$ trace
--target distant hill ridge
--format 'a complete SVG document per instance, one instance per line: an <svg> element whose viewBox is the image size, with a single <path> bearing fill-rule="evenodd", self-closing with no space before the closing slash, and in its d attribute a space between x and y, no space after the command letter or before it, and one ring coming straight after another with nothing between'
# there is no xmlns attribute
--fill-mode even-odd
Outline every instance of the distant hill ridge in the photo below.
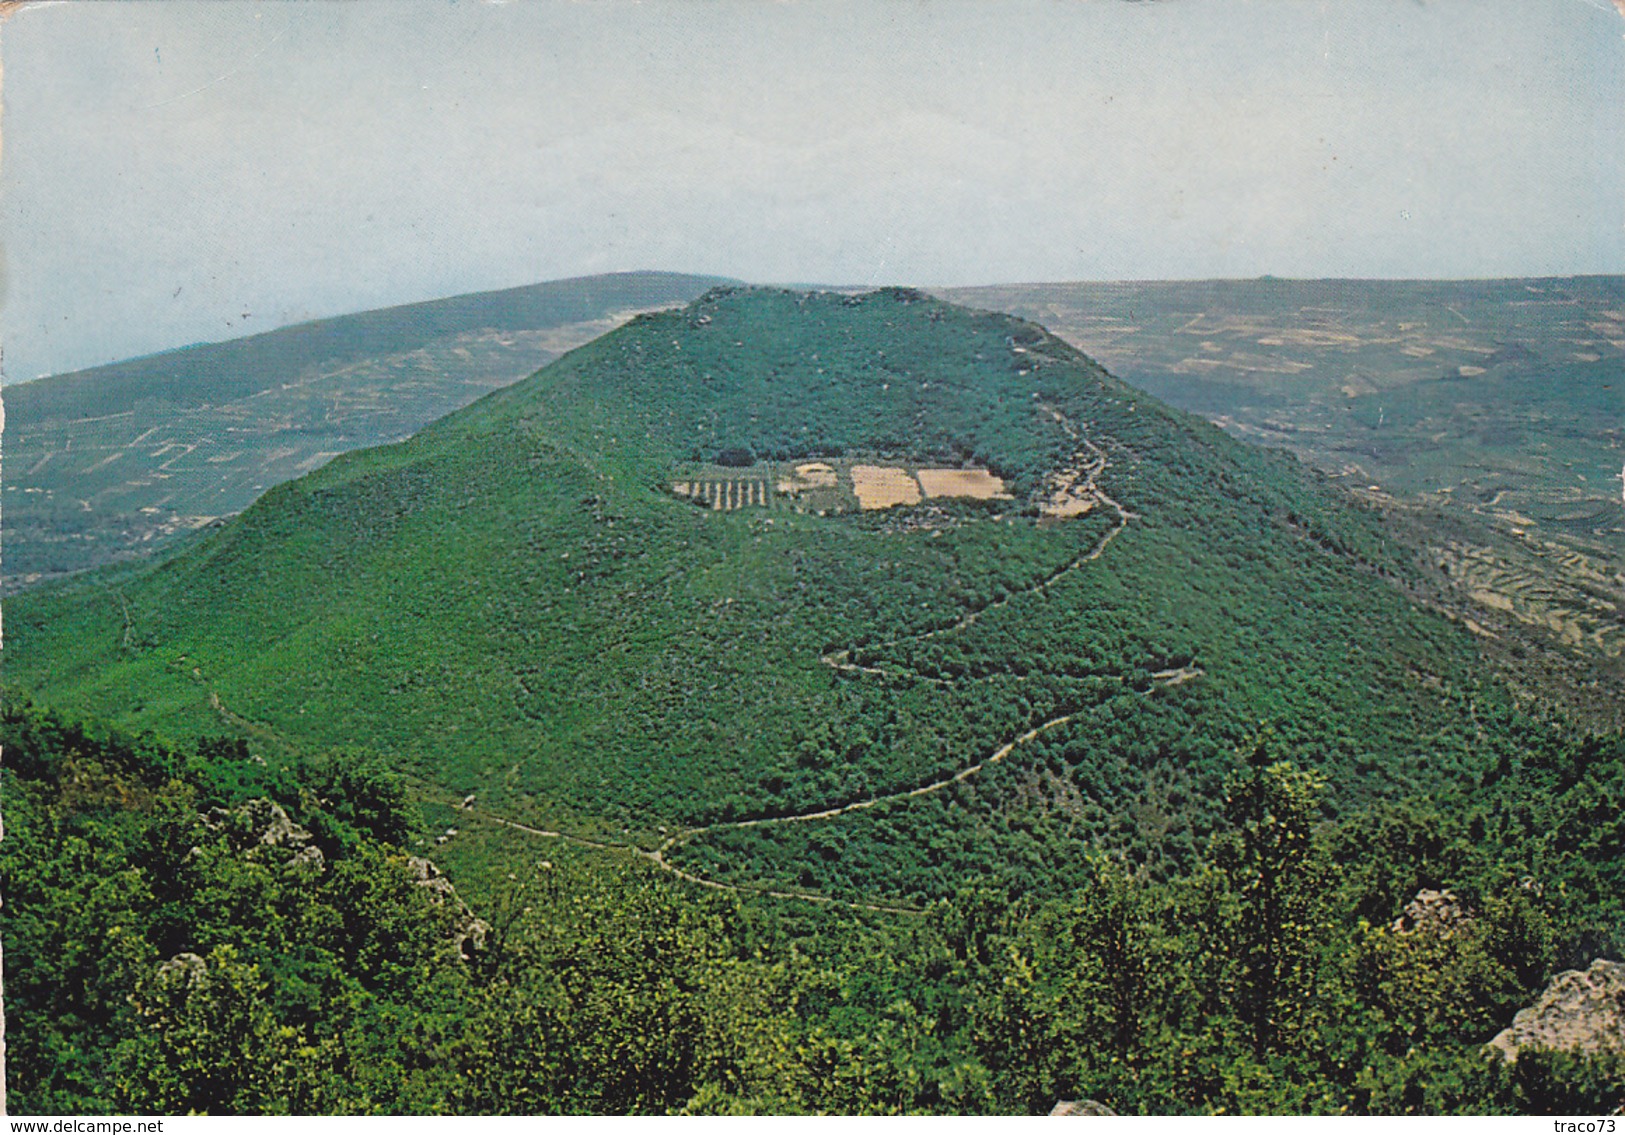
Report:
<svg viewBox="0 0 1625 1135"><path fill-rule="evenodd" d="M6 386L3 392L8 416L16 418L92 417L119 412L142 400L162 401L176 407L189 407L241 398L318 363L344 362L374 355L408 352L436 339L478 329L519 330L595 319L617 306L644 306L664 302L687 302L699 290L719 282L716 278L643 271L581 277L401 305L305 322L230 341L206 343Z"/></svg>
<svg viewBox="0 0 1625 1135"><path fill-rule="evenodd" d="M269 487L310 470L344 451L395 441L606 331L635 312L687 301L718 281L712 278L639 272L559 281L420 303L311 322L229 342L201 345L6 387L4 592L162 547L173 537L242 509Z"/></svg>

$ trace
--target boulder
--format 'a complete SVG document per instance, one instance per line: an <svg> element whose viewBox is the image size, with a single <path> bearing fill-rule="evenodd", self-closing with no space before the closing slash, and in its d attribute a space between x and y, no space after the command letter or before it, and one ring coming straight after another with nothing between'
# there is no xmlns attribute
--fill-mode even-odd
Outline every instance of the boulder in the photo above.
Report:
<svg viewBox="0 0 1625 1135"><path fill-rule="evenodd" d="M195 984L207 975L208 968L206 960L196 953L184 952L174 956L160 965L157 971L159 978L167 982L175 982L187 985Z"/></svg>
<svg viewBox="0 0 1625 1135"><path fill-rule="evenodd" d="M417 884L435 893L437 903L449 899L456 905L461 905L461 901L450 879L429 859L411 855L407 860L407 866Z"/></svg>
<svg viewBox="0 0 1625 1135"><path fill-rule="evenodd" d="M294 824L284 809L273 801L263 798L257 798L242 805L235 811L251 823L254 831L258 833L258 842L265 846L282 847L307 843L312 837L308 831Z"/></svg>
<svg viewBox="0 0 1625 1135"><path fill-rule="evenodd" d="M1400 917L1392 925L1391 930L1398 935L1420 932L1446 933L1471 924L1472 914L1451 890L1422 889L1406 906Z"/></svg>
<svg viewBox="0 0 1625 1135"><path fill-rule="evenodd" d="M314 844L308 844L299 849L284 866L283 871L291 873L307 872L313 874L319 874L325 869L325 856L319 847Z"/></svg>
<svg viewBox="0 0 1625 1135"><path fill-rule="evenodd" d="M1534 1047L1591 1054L1603 1052L1625 1052L1625 963L1597 958L1587 969L1566 971L1554 977L1534 1004L1516 1013L1511 1026L1490 1040L1487 1047L1512 1062L1521 1048Z"/></svg>
<svg viewBox="0 0 1625 1135"><path fill-rule="evenodd" d="M454 885L433 862L423 857L411 856L405 861L417 884L432 892L434 902L449 907L455 915L455 924L451 938L454 949L465 959L471 959L476 952L484 948L491 927L489 923L477 917L456 892Z"/></svg>
<svg viewBox="0 0 1625 1135"><path fill-rule="evenodd" d="M213 807L202 817L204 824L212 830L227 830L239 846L297 847L306 844L313 838L309 832L293 822L281 805L264 797L251 800L229 811L219 807Z"/></svg>

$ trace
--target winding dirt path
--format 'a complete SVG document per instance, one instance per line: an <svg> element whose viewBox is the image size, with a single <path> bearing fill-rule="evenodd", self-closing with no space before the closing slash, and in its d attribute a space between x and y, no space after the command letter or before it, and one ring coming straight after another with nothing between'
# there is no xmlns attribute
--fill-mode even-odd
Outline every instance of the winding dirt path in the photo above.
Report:
<svg viewBox="0 0 1625 1135"><path fill-rule="evenodd" d="M1077 714L1071 712L1049 720L1006 742L987 757L948 776L919 787L867 799L832 808L780 816L725 822L685 829L669 836L656 850L648 851L631 844L594 840L554 830L544 829L489 814L483 818L500 826L539 837L556 839L581 847L622 852L640 857L682 881L720 891L805 901L881 913L916 915L925 913L914 907L845 900L815 893L727 883L702 877L670 863L665 857L671 849L713 832L822 821L889 803L938 793L1005 759L1020 746L1071 721Z"/></svg>
<svg viewBox="0 0 1625 1135"><path fill-rule="evenodd" d="M916 907L842 899L827 895L709 879L669 862L666 854L711 833L826 821L891 803L933 795L965 781L1005 759L1022 746L1076 719L1077 709L1048 719L1008 740L985 757L924 785L831 807L784 815L722 822L677 830L652 851L631 843L594 839L530 825L484 811L472 812L473 818L531 836L556 840L584 848L626 854L644 860L679 880L717 891L808 902L870 912L913 916L925 913ZM983 614L1008 604L1018 596L1043 593L1063 576L1099 558L1134 515L1101 489L1099 478L1109 465L1108 457L1053 406L1040 405L1080 447L1082 488L1116 512L1117 520L1092 548L1025 589L1003 596L966 613L948 625L877 644L872 650L953 634L972 626ZM879 677L951 685L954 681L915 674L902 674L851 662L851 648L822 655L820 661L833 669ZM211 706L224 720L251 732L266 734L281 742L273 729L236 714L225 706L199 671L192 672L205 686ZM1155 672L1153 689L1176 686L1202 675L1200 667L1188 666ZM463 801L453 801L452 807L468 812Z"/></svg>
<svg viewBox="0 0 1625 1135"><path fill-rule="evenodd" d="M961 631L973 625L984 614L1007 605L1019 596L1044 593L1063 576L1100 557L1110 543L1136 515L1123 507L1100 488L1097 480L1109 464L1105 454L1091 442L1077 433L1075 428L1054 409L1046 406L1072 438L1090 450L1088 463L1079 472L1085 479L1082 487L1117 513L1117 521L1089 551L1066 563L1030 587L1010 593L965 613L952 623L935 629L886 641L869 648L876 650L911 642L925 641ZM836 669L886 678L897 677L893 673L879 668L862 666L851 662L851 648L822 655L819 661ZM953 684L947 679L910 675L913 680L942 685Z"/></svg>
<svg viewBox="0 0 1625 1135"><path fill-rule="evenodd" d="M838 899L827 895L731 883L705 878L667 861L667 853L711 833L826 821L886 804L931 795L947 789L1006 759L1013 751L1048 732L1071 722L1078 714L1074 710L1052 718L1008 740L983 759L927 784L837 806L786 815L723 822L684 829L669 836L652 852L633 845L594 841L493 816L485 817L502 826L533 835L563 840L580 846L621 851L638 856L678 879L714 890L812 902L874 912L915 915L923 914L918 908ZM1117 521L1093 547L1024 590L1010 593L966 613L946 626L877 644L874 649L927 640L967 629L985 613L1003 606L1020 595L1043 593L1064 575L1098 559L1135 514L1113 499L1098 483L1109 462L1105 453L1085 436L1055 407L1042 405L1069 437L1083 447L1077 456L1085 464L1076 472L1084 479L1081 487L1117 513ZM951 680L914 674L901 674L852 662L850 648L821 655L820 662L834 669L889 679L903 679L951 686ZM1188 666L1154 672L1155 689L1176 686L1202 675L1200 667Z"/></svg>
<svg viewBox="0 0 1625 1135"><path fill-rule="evenodd" d="M121 605L123 617L123 626L122 647L129 648L131 644L133 628L127 601L122 591L117 589L115 593Z"/></svg>
<svg viewBox="0 0 1625 1135"><path fill-rule="evenodd" d="M538 837L554 839L576 846L628 854L647 861L682 881L719 891L787 899L797 899L819 904L880 913L918 915L923 913L919 908L845 900L822 894L725 883L696 875L666 861L663 854L681 840L719 828L738 825L724 824L686 830L668 838L660 847L652 851L631 844L594 840L558 831L535 827L487 813L483 819L499 826Z"/></svg>

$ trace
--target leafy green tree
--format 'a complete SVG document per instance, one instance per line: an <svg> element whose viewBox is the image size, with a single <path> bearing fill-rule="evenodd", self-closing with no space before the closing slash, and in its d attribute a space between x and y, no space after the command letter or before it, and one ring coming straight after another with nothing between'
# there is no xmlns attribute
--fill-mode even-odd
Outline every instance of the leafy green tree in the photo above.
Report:
<svg viewBox="0 0 1625 1135"><path fill-rule="evenodd" d="M1210 855L1218 886L1209 928L1213 934L1209 958L1215 972L1224 975L1226 1000L1244 1032L1255 1059L1314 1035L1317 1024L1317 974L1327 921L1328 862L1311 837L1319 817L1323 781L1315 774L1271 758L1273 736L1257 737L1246 754L1246 769L1227 780L1224 793L1225 830L1215 837Z"/></svg>
<svg viewBox="0 0 1625 1135"><path fill-rule="evenodd" d="M1527 890L1515 887L1486 899L1480 908L1455 907L1451 918L1427 917L1414 924L1376 925L1360 920L1349 950L1353 982L1360 1002L1374 1014L1366 1023L1371 1042L1396 1057L1419 1048L1435 1048L1483 1042L1510 1021L1513 1014L1537 994L1555 959L1551 922Z"/></svg>
<svg viewBox="0 0 1625 1135"><path fill-rule="evenodd" d="M399 775L389 769L377 754L354 749L330 751L307 763L301 777L303 789L321 816L355 832L361 832L382 843L401 845L405 843L413 827L415 811Z"/></svg>
<svg viewBox="0 0 1625 1135"><path fill-rule="evenodd" d="M142 1023L137 1034L120 1045L116 1058L116 1100L131 1111L169 1113L198 1112L220 1114L288 1110L287 1082L293 1063L311 1054L298 1030L278 1023L266 997L268 986L257 966L244 961L234 948L221 945L204 958L194 954L178 955L140 980L130 997Z"/></svg>
<svg viewBox="0 0 1625 1135"><path fill-rule="evenodd" d="M971 1038L982 1061L993 1072L1001 1094L1023 1111L1042 1113L1063 1097L1113 1095L1139 1062L1141 1034L1150 999L1155 933L1147 918L1147 899L1142 887L1115 861L1095 862L1092 881L1065 901L1046 904L1005 943L1005 956L989 968L989 985L971 1011Z"/></svg>

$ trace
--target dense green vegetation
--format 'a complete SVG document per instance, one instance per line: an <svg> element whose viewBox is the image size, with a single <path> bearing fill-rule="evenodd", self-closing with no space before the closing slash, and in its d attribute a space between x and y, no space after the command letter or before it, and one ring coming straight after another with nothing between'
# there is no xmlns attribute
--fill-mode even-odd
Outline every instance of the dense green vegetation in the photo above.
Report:
<svg viewBox="0 0 1625 1135"><path fill-rule="evenodd" d="M126 907L127 962L15 979L52 1012L87 1024L32 1061L40 1104L341 1110L1030 1110L1082 1094L1131 1111L1468 1110L1601 1106L1617 1067L1536 1054L1503 1068L1478 1051L1556 968L1622 949L1621 746L1530 715L1483 669L1474 637L1428 607L1422 570L1372 513L1284 454L1261 453L1132 389L1033 325L891 289L861 297L719 288L683 310L646 315L398 444L344 455L157 562L95 572L6 601L6 682L44 708L11 716L37 758L8 763L24 802L6 870L39 859L38 890L7 911L7 934L61 936L7 964L52 966L103 932L63 911ZM875 513L702 510L668 491L674 469L820 457L987 467L1007 481L1016 500L932 502ZM1440 932L1391 928L1418 888L1451 886L1473 916ZM322 851L323 872L244 833L274 799ZM1066 521L1038 515L1052 476L1090 468L1094 508ZM56 713L205 741L195 752L66 725ZM406 848L443 862L474 911L423 882ZM413 924L399 965L375 948L388 926ZM229 1035L231 1083L199 1080Z"/></svg>
<svg viewBox="0 0 1625 1135"><path fill-rule="evenodd" d="M1213 821L1224 758L1262 719L1279 719L1293 742L1316 736L1336 807L1469 782L1505 748L1477 722L1504 709L1501 693L1476 681L1470 637L1410 604L1378 518L1354 508L1288 457L1258 453L1129 389L1034 326L893 291L864 297L720 290L685 311L646 316L397 445L350 455L273 492L236 522L149 572L89 578L8 603L8 679L48 703L179 733L233 726L290 752L364 743L428 782L581 832L648 834L657 827L813 810L921 785L987 755L1023 731L1066 714L1074 720L956 794L834 824L854 853L820 870L820 884L926 901L997 865L1023 887L1060 886L1075 868L1069 833L1182 867ZM698 511L664 491L671 468L734 449L772 458L869 455L988 465L1012 485L1017 502L962 503L935 531L900 531L896 513L838 516ZM1120 504L1065 523L1035 523L1030 496L1079 450L1077 433L1108 456L1100 485ZM806 860L765 828L725 870L789 882ZM1190 664L1201 676L1153 692L1150 673ZM820 659L839 650L892 678L838 670ZM924 849L941 839L959 846L940 855L863 853L888 844ZM1003 818L1015 783L1033 782L1012 821ZM680 855L707 855L721 843L699 840Z"/></svg>
<svg viewBox="0 0 1625 1135"><path fill-rule="evenodd" d="M398 782L349 754L286 765L258 764L238 742L204 738L191 752L12 704L3 717L8 838L1 847L12 1113L108 1112L1045 1111L1059 1098L1094 1098L1122 1112L1597 1113L1625 1102L1625 1064L1528 1050L1509 1066L1479 1049L1559 964L1625 934L1619 904L1625 823L1596 806L1625 790L1625 741L1579 742L1537 729L1529 762L1508 767L1455 817L1413 800L1333 824L1321 820L1321 784L1263 739L1230 766L1223 817L1190 874L1156 883L1114 858L1087 855L1080 885L1048 900L969 885L918 917L882 918L718 895L603 857L481 825L441 854L473 908L406 850L418 822ZM1453 885L1470 915L1461 922L1388 926L1417 884ZM1526 828L1586 833L1573 848L1520 838Z"/></svg>

